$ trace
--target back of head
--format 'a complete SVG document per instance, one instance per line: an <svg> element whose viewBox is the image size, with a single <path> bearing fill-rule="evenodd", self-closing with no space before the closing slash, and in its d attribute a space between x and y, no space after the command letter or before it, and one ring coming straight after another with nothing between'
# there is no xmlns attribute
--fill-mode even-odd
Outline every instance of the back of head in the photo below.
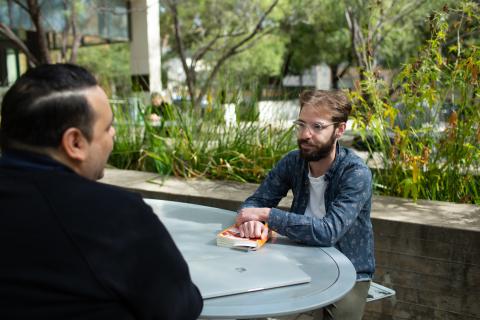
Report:
<svg viewBox="0 0 480 320"><path fill-rule="evenodd" d="M71 127L77 127L89 141L92 137L92 126L94 118L94 112L90 106L83 92L84 90L98 85L96 79L84 68L70 64L50 64L37 67L29 70L18 79L5 95L2 102L1 111L0 136L0 145L1 149L12 148L20 145L35 147L58 147L65 130Z"/></svg>
<svg viewBox="0 0 480 320"><path fill-rule="evenodd" d="M308 90L302 92L299 97L301 109L307 106L311 106L315 108L324 108L330 111L332 115L332 122L347 122L350 113L352 108L349 100L345 93L339 90Z"/></svg>

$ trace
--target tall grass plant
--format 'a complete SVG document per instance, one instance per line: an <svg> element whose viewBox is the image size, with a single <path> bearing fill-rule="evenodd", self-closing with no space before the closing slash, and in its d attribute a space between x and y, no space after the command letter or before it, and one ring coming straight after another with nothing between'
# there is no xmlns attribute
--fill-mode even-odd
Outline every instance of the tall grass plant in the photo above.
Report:
<svg viewBox="0 0 480 320"><path fill-rule="evenodd" d="M260 182L277 161L286 153L296 147L295 137L289 125L278 127L267 124L261 124L256 121L242 121L238 120L232 123L226 122L224 118L224 105L214 102L221 99L211 99L201 114L185 107L172 105L167 108L165 118L170 120L154 124L144 117L145 106L139 105L140 119L131 115L135 113L123 108L115 108L117 134L116 143L111 157L110 164L117 167L158 172L163 175L171 175L189 178L202 177L213 179L222 179L246 182ZM243 104L244 109L250 107ZM255 111L253 104L250 108Z"/></svg>
<svg viewBox="0 0 480 320"><path fill-rule="evenodd" d="M431 20L433 28L432 37L413 62L405 66L394 84L399 88L392 99L389 92L390 87L371 72L366 74L366 79L361 85L360 89L352 94L355 102L355 126L362 135L371 159L376 158L381 160L373 165L375 186L378 194L455 202L480 204L480 92L478 76L480 68L480 48L476 45L463 43L460 39L454 44L448 44L446 34L459 33L463 23L469 22L475 32L479 32L479 6L465 1L461 11L446 11L436 14ZM457 14L460 19L450 24L449 15Z"/></svg>

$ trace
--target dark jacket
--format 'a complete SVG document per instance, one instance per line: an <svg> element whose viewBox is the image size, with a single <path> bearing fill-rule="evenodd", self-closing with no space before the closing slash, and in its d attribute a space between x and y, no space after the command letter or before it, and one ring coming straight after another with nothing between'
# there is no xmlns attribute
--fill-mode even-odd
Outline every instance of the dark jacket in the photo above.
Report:
<svg viewBox="0 0 480 320"><path fill-rule="evenodd" d="M204 305L199 291L191 281L187 265L168 232L149 206L145 204L139 195L111 186L87 180L48 158L21 156L25 161L0 161L0 319L196 319Z"/></svg>
<svg viewBox="0 0 480 320"><path fill-rule="evenodd" d="M271 210L268 222L270 228L290 238L310 245L327 246L333 246L338 249L350 259L357 272L357 280L367 280L371 279L375 269L373 233L370 217L372 190L372 177L369 169L362 160L349 149L337 145L336 156L331 168L324 174L327 185L324 195L326 214L323 218L304 216L309 200L308 162L301 158L298 150L290 152L271 170L267 177L253 195L246 200L242 207L273 207L277 206L280 200L287 195L288 190L292 190L294 199L289 213L276 208Z"/></svg>

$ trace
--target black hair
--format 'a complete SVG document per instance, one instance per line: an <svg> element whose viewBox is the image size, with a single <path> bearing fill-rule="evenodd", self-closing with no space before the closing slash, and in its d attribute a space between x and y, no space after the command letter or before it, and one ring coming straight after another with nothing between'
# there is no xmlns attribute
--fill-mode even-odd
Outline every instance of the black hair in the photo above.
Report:
<svg viewBox="0 0 480 320"><path fill-rule="evenodd" d="M70 127L78 128L89 142L91 140L95 114L82 91L97 85L97 81L92 74L82 67L71 64L45 64L29 70L19 78L6 93L3 99L1 107L0 140L0 148L5 149L16 143L37 147L59 147L63 133Z"/></svg>

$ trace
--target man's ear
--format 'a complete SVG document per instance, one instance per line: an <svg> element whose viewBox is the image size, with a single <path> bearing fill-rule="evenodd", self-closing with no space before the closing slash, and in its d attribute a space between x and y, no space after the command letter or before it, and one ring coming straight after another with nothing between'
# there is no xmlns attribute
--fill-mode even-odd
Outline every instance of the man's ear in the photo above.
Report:
<svg viewBox="0 0 480 320"><path fill-rule="evenodd" d="M82 132L77 128L69 128L62 134L61 146L65 153L67 157L73 160L81 161L85 160L87 156L87 152L88 142Z"/></svg>
<svg viewBox="0 0 480 320"><path fill-rule="evenodd" d="M344 133L346 129L346 124L345 122L341 122L341 124L340 122L337 128L336 137L337 139L341 137Z"/></svg>

